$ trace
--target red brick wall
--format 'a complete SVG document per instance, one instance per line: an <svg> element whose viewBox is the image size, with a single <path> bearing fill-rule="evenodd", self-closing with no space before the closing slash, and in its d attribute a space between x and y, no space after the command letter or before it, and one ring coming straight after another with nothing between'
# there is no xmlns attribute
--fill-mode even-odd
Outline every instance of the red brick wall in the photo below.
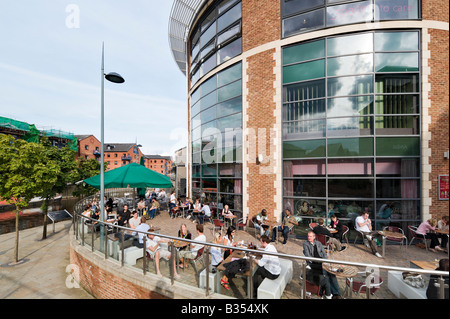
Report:
<svg viewBox="0 0 450 319"><path fill-rule="evenodd" d="M280 39L281 35L281 16L280 1L276 0L242 0L242 29L243 51L244 52L265 43Z"/></svg>
<svg viewBox="0 0 450 319"><path fill-rule="evenodd" d="M422 0L422 18L425 20L433 20L440 21L449 22L449 0Z"/></svg>
<svg viewBox="0 0 450 319"><path fill-rule="evenodd" d="M132 283L111 273L104 269L99 267L83 257L71 248L70 251L70 263L78 266L79 272L79 280L80 284L83 288L94 296L99 299L168 299L159 294Z"/></svg>
<svg viewBox="0 0 450 319"><path fill-rule="evenodd" d="M431 106L428 113L431 117L431 124L430 128L431 134L431 139L430 143L431 151L430 163L432 166L432 171L430 175L432 186L431 194L432 198L432 204L430 208L430 212L433 217L439 219L445 215L449 215L449 201L439 200L439 188L438 181L439 175L449 175L449 160L444 158L444 152L449 151L449 35L448 31L430 29L431 42L429 44L429 49L431 53L429 63L430 69L429 81L431 84L431 91L429 95ZM448 20L448 1L439 1L443 10L447 9L447 22Z"/></svg>
<svg viewBox="0 0 450 319"><path fill-rule="evenodd" d="M88 159L96 159L96 157L93 153L93 152L96 148L97 147L99 151L101 147L101 144L99 140L93 136L90 136L80 141L79 142L79 158L85 159L85 156L88 156ZM88 150L85 149L86 144L88 146Z"/></svg>

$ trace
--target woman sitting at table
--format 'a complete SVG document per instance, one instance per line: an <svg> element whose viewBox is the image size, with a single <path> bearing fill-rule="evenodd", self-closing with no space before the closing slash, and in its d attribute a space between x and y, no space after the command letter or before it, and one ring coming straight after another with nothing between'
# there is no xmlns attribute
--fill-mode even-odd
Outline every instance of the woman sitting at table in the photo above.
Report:
<svg viewBox="0 0 450 319"><path fill-rule="evenodd" d="M223 255L224 249L219 247L211 246L210 252L211 256L211 272L214 273L216 272L216 269L223 260ZM212 242L215 244L223 245L224 239L220 232L216 232L214 238Z"/></svg>
<svg viewBox="0 0 450 319"><path fill-rule="evenodd" d="M236 232L235 227L233 226L229 226L227 230L226 234L224 237L224 241L223 245L231 247L235 247L236 245L236 243L234 241L234 236ZM232 253L232 249L226 249L224 253L224 259L225 259Z"/></svg>
<svg viewBox="0 0 450 319"><path fill-rule="evenodd" d="M331 236L337 239L341 242L342 242L343 229L343 225L337 217L336 215L331 215L330 229L331 228L332 228L336 230L338 232L330 234L333 235Z"/></svg>
<svg viewBox="0 0 450 319"><path fill-rule="evenodd" d="M430 239L431 241L430 247L430 251L435 252L437 251L435 250L441 251L445 250L439 246L439 240L437 235L434 231L437 223L435 219L429 219L426 221L421 223L417 229L416 234L426 239Z"/></svg>

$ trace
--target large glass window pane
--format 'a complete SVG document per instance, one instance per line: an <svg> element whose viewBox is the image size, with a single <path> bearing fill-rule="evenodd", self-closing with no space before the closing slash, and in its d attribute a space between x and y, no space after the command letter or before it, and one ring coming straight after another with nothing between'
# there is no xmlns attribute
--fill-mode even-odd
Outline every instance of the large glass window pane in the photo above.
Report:
<svg viewBox="0 0 450 319"><path fill-rule="evenodd" d="M206 110L201 113L201 119L202 123L206 123L212 120L213 120L217 117L216 112L216 106L214 106Z"/></svg>
<svg viewBox="0 0 450 319"><path fill-rule="evenodd" d="M219 183L220 189L218 190L222 193L242 193L241 189L242 181L241 179L225 179L221 178L220 180L219 178Z"/></svg>
<svg viewBox="0 0 450 319"><path fill-rule="evenodd" d="M302 14L283 20L283 37L287 37L296 33L304 32L316 29L325 27L324 20L324 9L317 10Z"/></svg>
<svg viewBox="0 0 450 319"><path fill-rule="evenodd" d="M283 177L289 177L313 176L320 177L326 175L325 166L325 159L314 159L310 160L301 160L283 161Z"/></svg>
<svg viewBox="0 0 450 319"><path fill-rule="evenodd" d="M217 117L221 117L225 116L242 111L242 96L238 96L238 97L227 100L217 105Z"/></svg>
<svg viewBox="0 0 450 319"><path fill-rule="evenodd" d="M347 36L343 36L331 38L327 39L327 56L335 56L342 55L355 54L369 52L373 51L373 33L364 33L362 34L358 34Z"/></svg>
<svg viewBox="0 0 450 319"><path fill-rule="evenodd" d="M420 184L418 179L376 179L376 194L377 198L419 198L419 186Z"/></svg>
<svg viewBox="0 0 450 319"><path fill-rule="evenodd" d="M316 40L318 41L309 42L304 44L288 47L283 49L283 65L286 65L298 62L301 62L325 57L325 40Z"/></svg>
<svg viewBox="0 0 450 319"><path fill-rule="evenodd" d="M195 141L192 144L192 151L193 153L200 152L201 150L201 141L200 139Z"/></svg>
<svg viewBox="0 0 450 319"><path fill-rule="evenodd" d="M209 44L202 49L200 56L201 59L207 56L215 47L215 45L214 41L211 41Z"/></svg>
<svg viewBox="0 0 450 319"><path fill-rule="evenodd" d="M332 6L327 7L327 26L332 26L339 25L348 24L367 21L369 22L373 20L373 15L371 3L373 1L364 1L360 2L340 5Z"/></svg>
<svg viewBox="0 0 450 319"><path fill-rule="evenodd" d="M311 81L293 84L284 86L283 91L283 102L290 102L321 98L321 97L325 97L325 79L320 80Z"/></svg>
<svg viewBox="0 0 450 319"><path fill-rule="evenodd" d="M305 216L308 218L321 217L325 217L326 207L326 201L323 199L299 198L284 198L284 207L289 207L293 212L295 216ZM306 219L302 219L307 221L305 226L308 227L308 224L313 220Z"/></svg>
<svg viewBox="0 0 450 319"><path fill-rule="evenodd" d="M327 113L328 117L347 116L364 115L368 115L373 113L373 96L354 96L352 97L345 97L328 99L327 109Z"/></svg>
<svg viewBox="0 0 450 319"><path fill-rule="evenodd" d="M201 110L204 110L215 104L217 102L216 91L215 91L205 96L200 100Z"/></svg>
<svg viewBox="0 0 450 319"><path fill-rule="evenodd" d="M400 93L419 92L419 78L418 74L377 74L375 79L376 83L376 93Z"/></svg>
<svg viewBox="0 0 450 319"><path fill-rule="evenodd" d="M314 140L292 141L285 141L283 144L283 158L298 158L325 157L325 142L324 138L319 140Z"/></svg>
<svg viewBox="0 0 450 319"><path fill-rule="evenodd" d="M197 115L200 111L200 108L201 104L199 103L195 103L197 104L193 105L191 112L192 116L193 116Z"/></svg>
<svg viewBox="0 0 450 319"><path fill-rule="evenodd" d="M376 160L376 175L379 177L420 177L420 166L419 168L420 160L413 158L394 158L392 159L380 158Z"/></svg>
<svg viewBox="0 0 450 319"><path fill-rule="evenodd" d="M317 197L326 197L326 179L290 179L288 180L284 180L284 196L296 196Z"/></svg>
<svg viewBox="0 0 450 319"><path fill-rule="evenodd" d="M419 134L420 131L419 116L380 116L375 118L375 131L377 135L414 135Z"/></svg>
<svg viewBox="0 0 450 319"><path fill-rule="evenodd" d="M373 179L328 179L328 197L349 198L374 198L373 183Z"/></svg>
<svg viewBox="0 0 450 319"><path fill-rule="evenodd" d="M242 161L242 146L239 146L235 147L225 148L223 152L222 161L220 161L224 163L237 162L241 163Z"/></svg>
<svg viewBox="0 0 450 319"><path fill-rule="evenodd" d="M283 123L283 139L287 140L291 140L307 138L312 138L325 137L325 121L323 118L322 120L300 121L291 122Z"/></svg>
<svg viewBox="0 0 450 319"><path fill-rule="evenodd" d="M217 176L217 169L216 164L212 164L210 165L202 165L202 176L209 176L209 177L213 176Z"/></svg>
<svg viewBox="0 0 450 319"><path fill-rule="evenodd" d="M229 85L220 88L217 90L218 94L218 101L221 102L230 98L235 97L239 95L242 95L242 82L241 80L228 84Z"/></svg>
<svg viewBox="0 0 450 319"><path fill-rule="evenodd" d="M419 32L375 32L375 51L415 51L419 50Z"/></svg>
<svg viewBox="0 0 450 319"><path fill-rule="evenodd" d="M200 76L203 76L216 67L217 60L216 55L217 54L214 54L204 62L203 63L200 67Z"/></svg>
<svg viewBox="0 0 450 319"><path fill-rule="evenodd" d="M320 78L325 76L325 59L315 61L307 62L283 67L283 84L313 79Z"/></svg>
<svg viewBox="0 0 450 319"><path fill-rule="evenodd" d="M242 14L242 7L241 3L238 3L237 5L232 8L224 14L218 18L217 23L217 28L218 32L219 32L236 21L241 18Z"/></svg>
<svg viewBox="0 0 450 319"><path fill-rule="evenodd" d="M218 201L218 202L223 204L223 206L226 205L228 205L231 210L237 210L242 211L242 196L238 195L224 194L219 194Z"/></svg>
<svg viewBox="0 0 450 319"><path fill-rule="evenodd" d="M375 0L375 20L395 20L418 19L419 17L419 10L418 6L420 2L417 0Z"/></svg>
<svg viewBox="0 0 450 319"><path fill-rule="evenodd" d="M217 88L217 82L216 75L213 75L213 76L201 84L200 89L199 88L202 97L203 96L209 93Z"/></svg>
<svg viewBox="0 0 450 319"><path fill-rule="evenodd" d="M348 117L344 118L327 119L327 136L330 137L358 136L373 135L373 128L372 117Z"/></svg>
<svg viewBox="0 0 450 319"><path fill-rule="evenodd" d="M325 118L325 102L324 98L319 100L315 100L299 102L290 103L284 105L283 110L283 121L290 121L305 120L321 118Z"/></svg>
<svg viewBox="0 0 450 319"><path fill-rule="evenodd" d="M242 164L219 164L219 172L220 176L225 177L242 177Z"/></svg>
<svg viewBox="0 0 450 319"><path fill-rule="evenodd" d="M290 15L299 12L311 9L320 6L324 4L324 0L311 0L307 1L303 0L283 0L284 6L284 16Z"/></svg>
<svg viewBox="0 0 450 319"><path fill-rule="evenodd" d="M218 14L220 14L227 10L229 8L236 3L236 0L224 0L226 1L222 1L218 6Z"/></svg>
<svg viewBox="0 0 450 319"><path fill-rule="evenodd" d="M376 137L376 150L377 156L420 156L420 141L419 137Z"/></svg>
<svg viewBox="0 0 450 319"><path fill-rule="evenodd" d="M203 34L201 35L200 40L201 46L203 46L206 44L215 36L216 32L216 22L213 22Z"/></svg>
<svg viewBox="0 0 450 319"><path fill-rule="evenodd" d="M399 72L414 71L418 71L419 54L415 52L411 53L375 53L375 72Z"/></svg>
<svg viewBox="0 0 450 319"><path fill-rule="evenodd" d="M329 159L327 168L328 170L328 176L340 176L344 175L348 177L369 176L373 176L373 160L364 158L365 159Z"/></svg>
<svg viewBox="0 0 450 319"><path fill-rule="evenodd" d="M201 152L197 153L193 153L192 155L192 158L193 164L200 164L201 162Z"/></svg>
<svg viewBox="0 0 450 319"><path fill-rule="evenodd" d="M420 101L418 95L384 95L380 96L378 94L375 98L375 114L404 114L419 113L419 107Z"/></svg>
<svg viewBox="0 0 450 319"><path fill-rule="evenodd" d="M341 157L364 156L373 156L373 138L348 138L344 139L328 139L328 157Z"/></svg>
<svg viewBox="0 0 450 319"><path fill-rule="evenodd" d="M242 134L242 130L239 126L239 128L229 129L225 129L225 132L221 134L222 140L222 144L224 148L234 147L242 145L242 140L243 136Z"/></svg>
<svg viewBox="0 0 450 319"><path fill-rule="evenodd" d="M222 132L223 132L227 129L231 129L240 128L242 127L242 113L238 113L233 115L221 118L217 120L218 124L218 129Z"/></svg>
<svg viewBox="0 0 450 319"><path fill-rule="evenodd" d="M197 140L201 138L201 128L200 126L198 127L193 130L192 131L192 140Z"/></svg>
<svg viewBox="0 0 450 319"><path fill-rule="evenodd" d="M394 201L390 200L386 201L385 200L376 202L377 219L382 220L387 218L388 222L383 222L377 223L377 229L382 229L383 226L391 225L401 227L399 228L405 229L409 223L407 224L402 223L398 223L392 222L396 220L398 221L405 220L418 220L421 218L419 213L421 209L419 200L396 200Z"/></svg>
<svg viewBox="0 0 450 319"><path fill-rule="evenodd" d="M367 208L369 212L369 218L374 219L373 208L373 200L330 200L327 202L329 203L328 216L329 218L333 214L342 220L347 220L354 224L355 219Z"/></svg>
<svg viewBox="0 0 450 319"><path fill-rule="evenodd" d="M202 188L204 192L217 192L217 179L213 178L213 179L208 178L204 178L203 180L202 178Z"/></svg>
<svg viewBox="0 0 450 319"><path fill-rule="evenodd" d="M346 56L334 58L329 58L327 61L327 76L338 76L356 74L361 74L373 72L373 54L360 54L362 55Z"/></svg>
<svg viewBox="0 0 450 319"><path fill-rule="evenodd" d="M222 63L227 61L234 57L235 57L242 53L242 38L240 38L236 40L227 45L223 48L219 50L218 51L218 64L222 64Z"/></svg>
<svg viewBox="0 0 450 319"><path fill-rule="evenodd" d="M212 21L215 20L215 10L212 10L206 17L203 21L201 25L200 29L202 32L206 30Z"/></svg>
<svg viewBox="0 0 450 319"><path fill-rule="evenodd" d="M201 175L200 170L201 166L199 165L193 165L192 168L192 176L193 178L198 177L200 177L200 173Z"/></svg>
<svg viewBox="0 0 450 319"><path fill-rule="evenodd" d="M240 33L241 26L239 24L231 28L219 35L218 34L217 41L217 45L218 45L226 41L236 35Z"/></svg>
<svg viewBox="0 0 450 319"><path fill-rule="evenodd" d="M242 63L238 63L218 73L217 78L218 86L220 87L224 85L239 79L242 77Z"/></svg>
<svg viewBox="0 0 450 319"><path fill-rule="evenodd" d="M329 97L334 96L342 96L353 95L368 94L373 93L373 75L364 75L362 76L352 76L335 78L331 78L327 79L327 92Z"/></svg>

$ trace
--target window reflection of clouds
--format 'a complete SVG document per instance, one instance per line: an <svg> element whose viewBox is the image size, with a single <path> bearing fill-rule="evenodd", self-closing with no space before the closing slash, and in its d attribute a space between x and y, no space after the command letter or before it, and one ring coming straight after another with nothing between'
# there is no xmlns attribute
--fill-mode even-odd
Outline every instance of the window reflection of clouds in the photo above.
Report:
<svg viewBox="0 0 450 319"><path fill-rule="evenodd" d="M327 39L327 56L332 56L352 54L371 52L373 51L373 33L367 33L365 34L359 34L348 36L343 36L332 38Z"/></svg>
<svg viewBox="0 0 450 319"><path fill-rule="evenodd" d="M375 34L375 51L414 51L419 49L419 36L418 32L379 32Z"/></svg>
<svg viewBox="0 0 450 319"><path fill-rule="evenodd" d="M373 72L373 54L361 54L361 55L338 57L339 58L329 58L327 62L327 76L335 76L357 74L361 74Z"/></svg>

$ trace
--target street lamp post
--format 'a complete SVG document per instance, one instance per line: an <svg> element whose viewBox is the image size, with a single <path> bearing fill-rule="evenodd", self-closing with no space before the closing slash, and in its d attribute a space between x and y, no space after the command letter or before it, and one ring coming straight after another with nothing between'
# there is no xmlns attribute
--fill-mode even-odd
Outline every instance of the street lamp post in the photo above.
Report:
<svg viewBox="0 0 450 319"><path fill-rule="evenodd" d="M120 74L113 72L106 74L104 72L104 43L102 43L102 52L101 75L101 147L100 154L101 152L100 169L100 219L103 223L104 219L104 78L111 82L116 83L123 83L125 80ZM101 227L100 237L102 243L104 237L104 227ZM104 247L101 243L100 247Z"/></svg>

